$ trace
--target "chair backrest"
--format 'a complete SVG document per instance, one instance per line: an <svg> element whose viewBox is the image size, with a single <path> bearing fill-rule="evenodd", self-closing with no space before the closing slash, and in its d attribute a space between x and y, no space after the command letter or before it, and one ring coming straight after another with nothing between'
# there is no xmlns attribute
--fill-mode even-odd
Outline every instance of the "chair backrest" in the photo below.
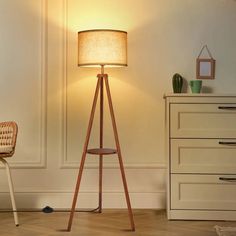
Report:
<svg viewBox="0 0 236 236"><path fill-rule="evenodd" d="M0 150L3 150L9 148L11 151L7 154L10 154L7 156L11 156L14 154L16 142L17 135L18 131L18 127L16 123L12 121L8 121L10 122L0 122Z"/></svg>

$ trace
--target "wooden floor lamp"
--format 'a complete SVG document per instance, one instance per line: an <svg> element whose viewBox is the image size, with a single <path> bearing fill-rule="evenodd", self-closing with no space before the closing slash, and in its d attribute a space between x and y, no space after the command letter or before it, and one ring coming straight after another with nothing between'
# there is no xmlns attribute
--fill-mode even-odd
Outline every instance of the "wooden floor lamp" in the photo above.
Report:
<svg viewBox="0 0 236 236"><path fill-rule="evenodd" d="M127 32L116 30L89 30L78 32L78 66L101 66L101 73L97 75L97 83L91 112L85 142L75 189L70 215L67 230L70 231L71 229L81 180L86 157L86 153L100 156L99 157L99 201L98 212L102 212L102 183L103 161L103 155L116 154L118 155L119 164L124 188L128 211L132 231L135 231L135 228L132 210L129 196L120 147L117 129L112 102L108 79L108 75L104 73L104 67L107 66L111 67L114 66L127 66ZM104 88L105 83L105 91L107 95L108 102L114 134L116 149L104 148L103 141L103 122ZM99 94L100 92L100 143L99 148L88 149L88 146L94 118L95 110Z"/></svg>

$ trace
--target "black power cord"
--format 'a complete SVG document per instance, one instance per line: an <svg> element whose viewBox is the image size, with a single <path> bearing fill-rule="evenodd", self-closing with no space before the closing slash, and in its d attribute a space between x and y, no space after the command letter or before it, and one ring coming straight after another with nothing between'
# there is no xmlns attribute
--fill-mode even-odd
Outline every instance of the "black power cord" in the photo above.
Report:
<svg viewBox="0 0 236 236"><path fill-rule="evenodd" d="M55 210L49 206L44 207L42 210L16 210L18 211L10 210L0 210L0 213L18 212L42 212L46 213L61 212L71 212L71 210ZM75 212L98 212L96 211L100 208L98 206L97 208L89 210L75 210Z"/></svg>

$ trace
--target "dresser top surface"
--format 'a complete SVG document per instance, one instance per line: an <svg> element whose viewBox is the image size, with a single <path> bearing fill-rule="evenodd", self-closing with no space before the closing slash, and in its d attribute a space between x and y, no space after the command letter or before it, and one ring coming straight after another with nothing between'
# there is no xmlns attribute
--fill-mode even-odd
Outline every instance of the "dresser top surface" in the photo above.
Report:
<svg viewBox="0 0 236 236"><path fill-rule="evenodd" d="M201 93L197 94L196 92L196 94L188 93L168 93L163 95L164 98L173 97L235 97L236 99L236 94L226 94L220 93L222 94L218 93Z"/></svg>

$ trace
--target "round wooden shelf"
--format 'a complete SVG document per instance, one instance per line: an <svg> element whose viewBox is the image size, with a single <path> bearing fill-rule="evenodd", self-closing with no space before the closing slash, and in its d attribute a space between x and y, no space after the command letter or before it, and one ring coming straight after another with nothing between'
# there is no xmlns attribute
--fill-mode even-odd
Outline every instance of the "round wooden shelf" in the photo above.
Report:
<svg viewBox="0 0 236 236"><path fill-rule="evenodd" d="M107 155L116 154L117 152L117 150L116 149L104 148L95 148L93 149L89 149L88 148L87 153L95 155Z"/></svg>

